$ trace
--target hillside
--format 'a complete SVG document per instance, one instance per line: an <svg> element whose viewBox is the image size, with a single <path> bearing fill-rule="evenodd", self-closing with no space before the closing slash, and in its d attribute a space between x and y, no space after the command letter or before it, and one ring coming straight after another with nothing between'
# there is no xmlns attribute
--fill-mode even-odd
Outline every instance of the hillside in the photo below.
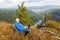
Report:
<svg viewBox="0 0 60 40"><path fill-rule="evenodd" d="M57 10L57 9L53 11L52 14L52 18L50 19L60 22L60 9Z"/></svg>
<svg viewBox="0 0 60 40"><path fill-rule="evenodd" d="M57 30L57 29L60 29L60 28L58 28L60 24L58 22L55 22L55 21L47 21L46 25L47 25L47 28L46 29L41 29L39 30L37 28L33 27L30 28L30 33L28 34L28 36L24 37L23 34L16 32L16 31L13 25L14 25L6 22L0 22L0 40L57 40L55 37L57 36L60 37L60 32L59 32L60 30ZM56 31L57 31L57 34L53 35L45 30L49 30L52 31L56 33ZM51 30L51 29L56 29L56 31L55 30ZM51 22L53 23L51 24ZM56 25L53 25L56 24ZM55 26L58 26L58 27ZM17 33L17 34L14 34ZM49 27L51 27L49 28ZM52 28L50 29L50 28ZM54 27L54 28L53 28Z"/></svg>
<svg viewBox="0 0 60 40"><path fill-rule="evenodd" d="M16 8L3 8L3 9L0 9L0 20L4 21L13 22L13 17L15 14L16 13ZM38 22L42 18L42 16L45 13L45 10L42 9L42 12L40 7L37 8L37 7L35 8L34 7L30 7L31 9L27 8L29 13L30 13L30 16L36 16L31 20L34 21L35 23ZM51 19L59 22L60 19L60 9L58 9L56 8L56 9L53 9L51 8L51 9L48 9L48 11L47 12L51 12L52 15L52 18ZM38 10L39 12L35 12L33 10ZM34 9L32 10L32 9ZM39 10L40 10L40 11Z"/></svg>
<svg viewBox="0 0 60 40"><path fill-rule="evenodd" d="M13 20L13 16L15 13L16 9L12 8L3 8L5 9L0 9L0 20L5 21L12 22Z"/></svg>
<svg viewBox="0 0 60 40"><path fill-rule="evenodd" d="M13 19L16 13L16 8L4 8L4 9L0 9L0 20L2 20L2 21L7 21L10 22L10 23L13 22ZM39 20L40 17L36 14L32 10L28 9L28 12L30 13L30 16L35 16L34 19L32 19L34 22L37 22ZM36 21L36 18L37 18L37 21ZM37 17L38 16L38 17Z"/></svg>

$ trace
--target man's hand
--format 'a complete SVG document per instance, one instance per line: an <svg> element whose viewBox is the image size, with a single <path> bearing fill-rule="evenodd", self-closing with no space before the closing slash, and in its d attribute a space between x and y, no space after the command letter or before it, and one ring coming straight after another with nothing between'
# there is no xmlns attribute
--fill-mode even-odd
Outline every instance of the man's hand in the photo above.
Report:
<svg viewBox="0 0 60 40"><path fill-rule="evenodd" d="M29 27L25 26L25 30L26 29Z"/></svg>

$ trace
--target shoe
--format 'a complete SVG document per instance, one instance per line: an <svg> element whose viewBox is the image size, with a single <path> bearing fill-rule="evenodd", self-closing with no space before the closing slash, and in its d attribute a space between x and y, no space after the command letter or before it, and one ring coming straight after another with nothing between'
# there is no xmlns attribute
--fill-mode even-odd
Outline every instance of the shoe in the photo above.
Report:
<svg viewBox="0 0 60 40"><path fill-rule="evenodd" d="M28 25L28 29L30 29L30 25Z"/></svg>

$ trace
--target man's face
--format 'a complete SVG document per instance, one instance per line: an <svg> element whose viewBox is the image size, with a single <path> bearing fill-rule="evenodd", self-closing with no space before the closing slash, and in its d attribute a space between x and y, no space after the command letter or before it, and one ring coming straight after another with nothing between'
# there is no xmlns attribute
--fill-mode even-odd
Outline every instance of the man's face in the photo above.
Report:
<svg viewBox="0 0 60 40"><path fill-rule="evenodd" d="M17 17L16 22L20 23L19 22L19 19Z"/></svg>

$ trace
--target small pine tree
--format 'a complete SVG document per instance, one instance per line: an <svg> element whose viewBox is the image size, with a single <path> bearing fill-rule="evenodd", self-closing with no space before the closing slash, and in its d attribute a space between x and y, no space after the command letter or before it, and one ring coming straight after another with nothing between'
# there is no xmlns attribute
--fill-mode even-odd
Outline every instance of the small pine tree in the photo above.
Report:
<svg viewBox="0 0 60 40"><path fill-rule="evenodd" d="M24 2L23 1L20 7L20 4L16 10L16 18L17 16L20 20L20 21L23 25L27 25L30 24L31 25L35 23L33 22L32 19L34 16L30 16L28 10L27 12L27 8L24 6Z"/></svg>

